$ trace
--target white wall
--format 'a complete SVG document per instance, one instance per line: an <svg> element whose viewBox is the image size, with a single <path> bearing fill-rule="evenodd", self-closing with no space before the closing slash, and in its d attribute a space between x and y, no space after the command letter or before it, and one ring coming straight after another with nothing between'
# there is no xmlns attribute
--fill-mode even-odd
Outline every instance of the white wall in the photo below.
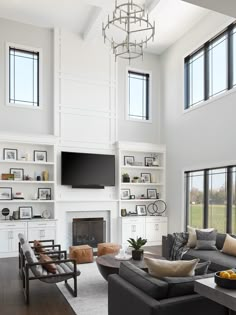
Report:
<svg viewBox="0 0 236 315"><path fill-rule="evenodd" d="M118 58L118 80L117 84L118 106L118 139L121 141L135 141L140 142L159 143L160 129L160 72L159 57L148 53L145 53L143 61L141 58L132 60L130 66L127 61ZM127 73L127 67L129 67L137 70L146 71L151 73L151 82L150 86L151 90L150 101L152 122L142 122L127 120L126 117L127 94L126 96L127 83L126 79Z"/></svg>
<svg viewBox="0 0 236 315"><path fill-rule="evenodd" d="M73 189L68 186L60 186L60 159L61 151L91 152L96 153L115 154L115 142L120 140L158 143L159 119L158 111L160 106L158 85L159 71L158 58L151 55L145 55L144 63L140 62L131 63L137 69L151 71L155 85L152 90L153 102L153 123L137 123L124 120L126 89L124 82L126 82L126 62L115 63L114 58L109 49L104 45L102 37L89 38L85 41L81 39L79 35L61 30L56 30L54 39L55 47L55 114L56 132L59 140L58 153L58 176L57 197L60 201L57 205L58 230L59 242L66 246L70 244L67 236L67 242L63 236L68 234L68 223L66 219L69 212L77 216L84 212L84 217L88 216L90 211L110 211L110 241L118 242L118 222L119 212L117 199L119 189L107 187L101 190L91 189Z"/></svg>
<svg viewBox="0 0 236 315"><path fill-rule="evenodd" d="M49 134L53 134L53 65L52 58L53 50L52 31L16 22L3 19L0 19L0 101L0 109L1 113L0 118L0 131L11 132ZM40 48L42 49L43 59L42 71L43 75L42 80L42 87L43 91L42 98L42 109L35 110L35 109L16 108L15 106L6 106L6 43L8 42L33 47Z"/></svg>
<svg viewBox="0 0 236 315"><path fill-rule="evenodd" d="M227 25L231 23L232 19L222 15L214 13L210 13L206 18L163 54L161 58L162 72L162 84L161 88L162 94L162 123L161 130L163 131L161 136L162 142L166 144L167 148L167 199L169 218L169 230L173 232L183 230L184 224L184 185L183 176L184 170L198 169L200 167L210 167L216 165L223 165L236 160L236 149L235 142L236 126L235 122L236 112L236 90L230 91L220 97L207 102L207 104L194 110L184 113L184 57L199 47L206 41L222 30Z"/></svg>

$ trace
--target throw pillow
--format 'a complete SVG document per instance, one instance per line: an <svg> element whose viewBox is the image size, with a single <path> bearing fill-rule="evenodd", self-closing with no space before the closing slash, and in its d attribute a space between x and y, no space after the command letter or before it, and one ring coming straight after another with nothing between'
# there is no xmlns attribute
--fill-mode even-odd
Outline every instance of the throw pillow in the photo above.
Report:
<svg viewBox="0 0 236 315"><path fill-rule="evenodd" d="M190 227L192 226L187 226L187 230L189 234L188 242L187 243L187 247L194 248L196 245L197 238L196 235L196 229L198 228ZM201 231L205 232L209 232L214 230L214 228L208 228L206 229L199 229Z"/></svg>
<svg viewBox="0 0 236 315"><path fill-rule="evenodd" d="M41 247L43 246L41 242L37 240L34 240L34 247L36 252L39 253L44 253L45 252L43 248Z"/></svg>
<svg viewBox="0 0 236 315"><path fill-rule="evenodd" d="M216 237L217 235L216 230L213 230L209 232L204 231L204 232L200 230L196 230L196 232L197 240L195 249L200 250L216 250Z"/></svg>
<svg viewBox="0 0 236 315"><path fill-rule="evenodd" d="M43 264L43 267L49 272L55 274L57 270L56 265L57 264L44 264L44 263L53 261L48 255L42 254L40 252L40 257L39 262Z"/></svg>
<svg viewBox="0 0 236 315"><path fill-rule="evenodd" d="M192 276L194 275L194 271L196 266L199 261L199 259L195 259L186 261L182 260L178 261L171 261L158 259L150 258L144 258L146 264L147 264L148 268L148 272L153 276L158 278L163 277L179 277Z"/></svg>
<svg viewBox="0 0 236 315"><path fill-rule="evenodd" d="M199 275L203 275L207 274L209 266L210 266L211 262L212 261L205 261L207 262L198 263L195 269L195 276Z"/></svg>
<svg viewBox="0 0 236 315"><path fill-rule="evenodd" d="M236 256L236 239L231 236L228 234L227 233L225 240L222 250L222 252L229 255Z"/></svg>

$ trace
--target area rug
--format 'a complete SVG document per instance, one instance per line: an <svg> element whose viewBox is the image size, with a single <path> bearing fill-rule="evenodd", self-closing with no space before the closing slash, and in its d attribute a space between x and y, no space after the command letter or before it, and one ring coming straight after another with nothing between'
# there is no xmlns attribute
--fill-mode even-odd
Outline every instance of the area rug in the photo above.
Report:
<svg viewBox="0 0 236 315"><path fill-rule="evenodd" d="M63 283L56 284L60 290L77 315L95 315L93 314L108 315L108 284L104 279L99 272L97 268L96 262L92 263L78 265L81 273L77 281L78 285L78 297L74 298L68 291ZM69 282L72 285L71 279Z"/></svg>

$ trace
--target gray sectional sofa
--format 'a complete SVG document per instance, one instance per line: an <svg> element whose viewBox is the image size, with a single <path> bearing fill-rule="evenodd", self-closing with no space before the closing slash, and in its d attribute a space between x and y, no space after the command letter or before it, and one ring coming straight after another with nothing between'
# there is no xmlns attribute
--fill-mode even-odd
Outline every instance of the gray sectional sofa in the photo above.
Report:
<svg viewBox="0 0 236 315"><path fill-rule="evenodd" d="M183 255L182 260L190 260L198 257L202 261L210 261L211 263L209 267L209 272L214 272L227 269L236 267L236 257L225 254L220 251L223 247L226 235L227 234L217 233L216 242L216 246L217 250L202 250L190 249ZM173 233L162 237L162 256L166 258L166 259L170 259L171 251L173 245L174 239ZM230 235L235 238L235 235Z"/></svg>
<svg viewBox="0 0 236 315"><path fill-rule="evenodd" d="M212 276L212 274L208 275L179 278L171 278L165 277L160 280L153 277L144 271L138 268L129 262L122 262L120 268L119 275L117 274L110 275L108 279L108 314L111 315L165 315L182 315L186 314L197 315L210 313L216 315L225 315L229 313L226 308L218 304L195 293L193 288L194 284L194 280L204 277Z"/></svg>

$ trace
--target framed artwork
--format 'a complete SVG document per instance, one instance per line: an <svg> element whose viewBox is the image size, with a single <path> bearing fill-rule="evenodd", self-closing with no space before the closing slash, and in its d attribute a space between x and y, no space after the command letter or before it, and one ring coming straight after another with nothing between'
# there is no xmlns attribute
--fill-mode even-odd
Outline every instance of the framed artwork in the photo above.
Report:
<svg viewBox="0 0 236 315"><path fill-rule="evenodd" d="M152 157L145 157L144 160L144 165L146 166L150 166L148 167L153 166L153 164L154 158Z"/></svg>
<svg viewBox="0 0 236 315"><path fill-rule="evenodd" d="M3 151L3 159L5 160L14 161L18 159L18 151L19 150L15 149L4 148Z"/></svg>
<svg viewBox="0 0 236 315"><path fill-rule="evenodd" d="M38 188L38 199L41 200L51 200L51 188Z"/></svg>
<svg viewBox="0 0 236 315"><path fill-rule="evenodd" d="M14 175L14 180L17 181L23 181L24 179L24 169L20 168L10 168L10 174Z"/></svg>
<svg viewBox="0 0 236 315"><path fill-rule="evenodd" d="M150 199L157 199L157 190L155 189L147 189L147 198Z"/></svg>
<svg viewBox="0 0 236 315"><path fill-rule="evenodd" d="M42 151L34 150L34 161L37 162L47 162L47 151Z"/></svg>
<svg viewBox="0 0 236 315"><path fill-rule="evenodd" d="M134 156L124 156L124 165L131 165L132 166L133 165L135 160Z"/></svg>
<svg viewBox="0 0 236 315"><path fill-rule="evenodd" d="M32 207L30 206L26 206L22 207L19 207L19 215L20 219L31 219L32 217Z"/></svg>
<svg viewBox="0 0 236 315"><path fill-rule="evenodd" d="M137 205L136 207L136 211L138 215L142 216L146 216L147 214L146 205Z"/></svg>
<svg viewBox="0 0 236 315"><path fill-rule="evenodd" d="M125 200L130 199L130 189L121 189L121 199Z"/></svg>
<svg viewBox="0 0 236 315"><path fill-rule="evenodd" d="M141 173L141 178L144 183L151 183L151 173Z"/></svg>
<svg viewBox="0 0 236 315"><path fill-rule="evenodd" d="M12 200L12 188L10 187L0 187L0 200Z"/></svg>

